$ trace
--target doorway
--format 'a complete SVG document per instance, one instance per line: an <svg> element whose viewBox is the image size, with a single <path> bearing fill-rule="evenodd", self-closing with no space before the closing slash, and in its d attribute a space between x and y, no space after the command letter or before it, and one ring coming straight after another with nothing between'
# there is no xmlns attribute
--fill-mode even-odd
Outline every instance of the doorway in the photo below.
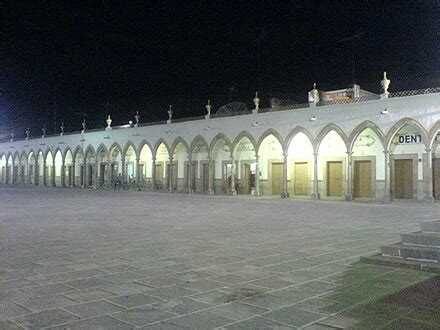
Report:
<svg viewBox="0 0 440 330"><path fill-rule="evenodd" d="M163 189L163 164L156 164L155 167L155 173L156 179L155 186L156 184L156 189L160 190Z"/></svg>
<svg viewBox="0 0 440 330"><path fill-rule="evenodd" d="M394 162L394 198L399 199L413 199L413 159L395 159Z"/></svg>
<svg viewBox="0 0 440 330"><path fill-rule="evenodd" d="M308 162L295 162L294 165L294 171L293 175L294 183L294 195L299 196L307 196L309 193L309 182L310 184L309 166Z"/></svg>
<svg viewBox="0 0 440 330"><path fill-rule="evenodd" d="M245 194L251 194L252 190L253 182L253 176L251 168L251 164L244 164L243 168L242 179L242 193Z"/></svg>
<svg viewBox="0 0 440 330"><path fill-rule="evenodd" d="M367 160L363 160L361 161L354 161L354 173L353 177L354 185L354 198L372 198L372 170L371 161Z"/></svg>
<svg viewBox="0 0 440 330"><path fill-rule="evenodd" d="M283 163L272 163L271 166L271 181L272 181L271 185L272 191L272 195L281 195L282 191L283 179Z"/></svg>
<svg viewBox="0 0 440 330"><path fill-rule="evenodd" d="M203 189L204 192L208 192L209 190L209 167L210 167L209 163L203 163L202 171Z"/></svg>
<svg viewBox="0 0 440 330"><path fill-rule="evenodd" d="M341 197L342 195L342 161L328 161L327 164L327 196L330 197Z"/></svg>
<svg viewBox="0 0 440 330"><path fill-rule="evenodd" d="M440 200L440 158L435 158L437 159L433 159L433 164L432 162L433 168L433 192L434 198Z"/></svg>

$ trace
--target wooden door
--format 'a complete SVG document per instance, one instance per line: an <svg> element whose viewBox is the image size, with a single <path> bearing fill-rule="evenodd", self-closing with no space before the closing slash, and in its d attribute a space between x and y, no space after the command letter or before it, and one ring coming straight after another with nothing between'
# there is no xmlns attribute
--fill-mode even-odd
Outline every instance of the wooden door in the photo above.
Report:
<svg viewBox="0 0 440 330"><path fill-rule="evenodd" d="M440 158L436 159L433 159L433 188L434 198L440 200Z"/></svg>
<svg viewBox="0 0 440 330"><path fill-rule="evenodd" d="M103 184L105 179L105 174L106 168L105 164L101 164L100 167L100 183Z"/></svg>
<svg viewBox="0 0 440 330"><path fill-rule="evenodd" d="M66 179L67 177L67 186L72 186L72 167L71 165L67 165L66 169L65 178Z"/></svg>
<svg viewBox="0 0 440 330"><path fill-rule="evenodd" d="M342 195L342 162L340 161L331 161L327 162L327 196L332 197L341 197Z"/></svg>
<svg viewBox="0 0 440 330"><path fill-rule="evenodd" d="M283 163L272 163L271 170L272 168L272 176L271 178L272 182L271 187L272 185L272 195L281 195L282 191L283 177Z"/></svg>
<svg viewBox="0 0 440 330"><path fill-rule="evenodd" d="M138 171L139 169L139 177L141 182L145 179L144 170L144 164L139 164Z"/></svg>
<svg viewBox="0 0 440 330"><path fill-rule="evenodd" d="M156 164L155 168L156 182L156 186L158 189L162 189L163 175L163 165L161 164Z"/></svg>
<svg viewBox="0 0 440 330"><path fill-rule="evenodd" d="M203 165L203 191L207 192L209 189L209 164L205 163Z"/></svg>
<svg viewBox="0 0 440 330"><path fill-rule="evenodd" d="M250 194L251 192L251 186L252 186L251 182L251 178L252 172L251 174L250 164L244 164L244 168L243 166L244 171L242 175L242 184L243 194Z"/></svg>
<svg viewBox="0 0 440 330"><path fill-rule="evenodd" d="M308 163L306 162L295 162L294 165L294 195L303 196L304 196L308 195L309 191L309 186L310 182L309 171Z"/></svg>
<svg viewBox="0 0 440 330"><path fill-rule="evenodd" d="M21 175L21 183L25 183L25 167L26 169L25 165L22 165L21 168L20 177Z"/></svg>
<svg viewBox="0 0 440 330"><path fill-rule="evenodd" d="M413 160L409 159L399 159L394 161L394 198L399 199L413 199Z"/></svg>
<svg viewBox="0 0 440 330"><path fill-rule="evenodd" d="M88 186L92 186L93 184L93 178L94 166L90 165L88 167L88 174L87 172L88 176L87 183Z"/></svg>
<svg viewBox="0 0 440 330"><path fill-rule="evenodd" d="M354 166L354 198L371 198L372 194L371 181L372 174L371 169L371 161L366 160L364 161L355 161Z"/></svg>

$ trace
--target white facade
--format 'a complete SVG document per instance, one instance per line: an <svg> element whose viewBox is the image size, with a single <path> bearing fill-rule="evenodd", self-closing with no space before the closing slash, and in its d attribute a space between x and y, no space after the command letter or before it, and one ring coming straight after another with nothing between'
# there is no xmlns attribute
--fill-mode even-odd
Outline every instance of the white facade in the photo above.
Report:
<svg viewBox="0 0 440 330"><path fill-rule="evenodd" d="M124 181L147 188L173 191L267 195L278 195L301 198L388 201L394 198L408 198L431 201L440 195L438 189L440 148L436 138L440 131L440 93L437 88L427 93L408 92L370 100L355 99L351 102L326 105L312 104L308 107L291 109L261 109L248 114L134 127L118 127L111 129L1 143L0 148L0 180L6 184L29 184L68 187L99 186L99 183L115 181L120 173Z"/></svg>

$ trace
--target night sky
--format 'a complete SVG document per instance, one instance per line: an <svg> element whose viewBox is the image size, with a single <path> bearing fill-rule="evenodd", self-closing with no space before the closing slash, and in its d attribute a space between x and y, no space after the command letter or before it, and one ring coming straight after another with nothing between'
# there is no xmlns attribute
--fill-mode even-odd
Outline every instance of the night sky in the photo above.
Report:
<svg viewBox="0 0 440 330"><path fill-rule="evenodd" d="M323 90L349 87L354 81L363 88L378 93L383 70L391 81L390 92L440 86L440 1L420 1L292 1L291 5L278 1L269 2L211 1L206 3L189 1L116 3L109 1L55 1L14 1L1 3L1 68L0 79L2 94L0 114L1 126L15 129L18 136L23 135L25 127L30 126L33 135L41 134L41 127L45 124L50 134L59 129L62 120L68 130L80 130L83 112L87 115L88 128L104 127L107 112L114 118L114 125L127 123L138 110L141 115L141 122L166 120L168 104L173 104L176 118L204 115L206 100L210 98L216 109L232 100L246 103L251 107L253 95L258 87L264 107L272 96L304 103L314 82ZM260 44L260 72L258 76L258 39Z"/></svg>

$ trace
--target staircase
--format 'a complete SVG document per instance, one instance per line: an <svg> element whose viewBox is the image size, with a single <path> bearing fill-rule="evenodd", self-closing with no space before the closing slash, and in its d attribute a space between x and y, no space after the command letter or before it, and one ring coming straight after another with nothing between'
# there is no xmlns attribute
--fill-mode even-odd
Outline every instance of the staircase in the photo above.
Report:
<svg viewBox="0 0 440 330"><path fill-rule="evenodd" d="M424 270L437 273L440 273L440 220L421 222L420 225L422 230L417 232L402 234L402 241L391 245L381 246L381 254L365 257L361 257L362 262L370 263L389 266L404 267L415 269Z"/></svg>

